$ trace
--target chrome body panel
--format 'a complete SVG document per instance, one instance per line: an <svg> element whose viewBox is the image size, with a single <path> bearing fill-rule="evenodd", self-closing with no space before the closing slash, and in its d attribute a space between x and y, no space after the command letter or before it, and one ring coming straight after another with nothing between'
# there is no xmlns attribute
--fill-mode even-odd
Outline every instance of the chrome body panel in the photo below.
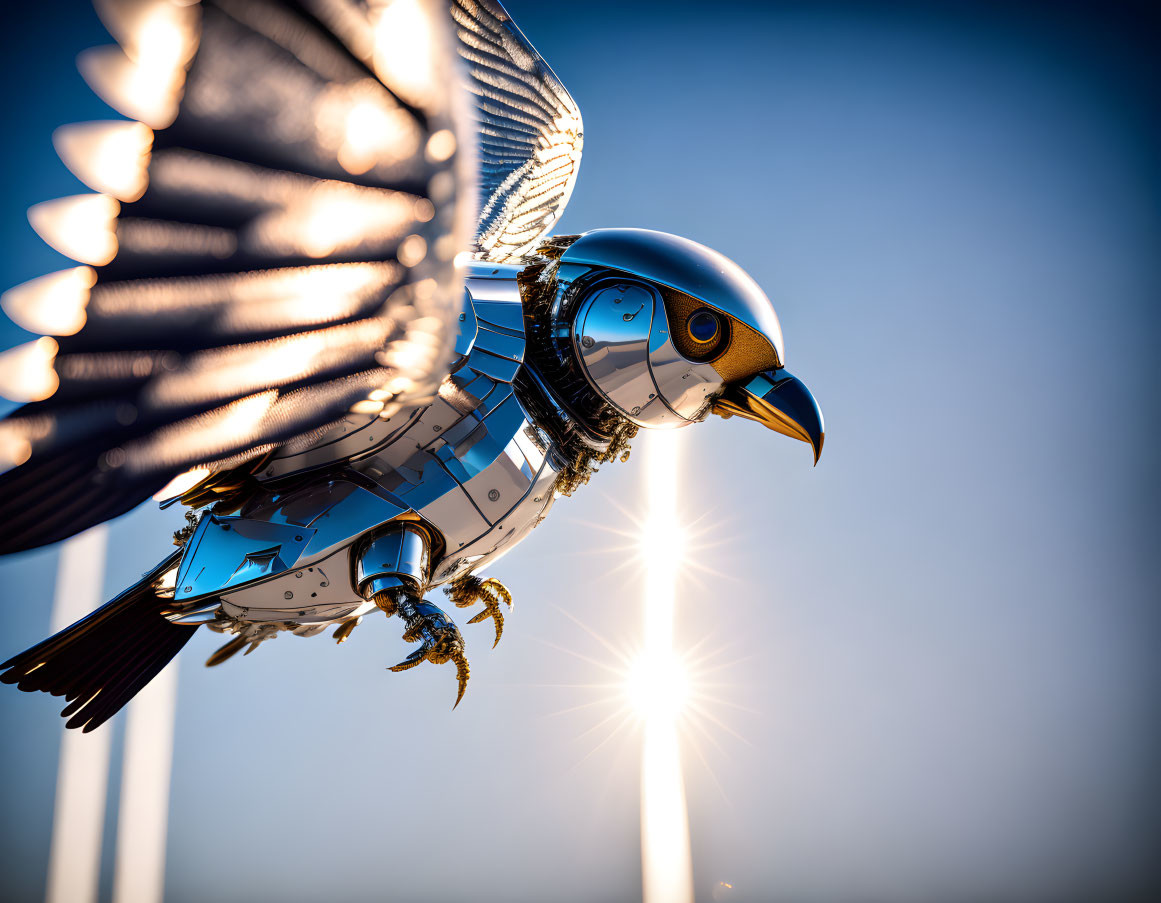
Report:
<svg viewBox="0 0 1161 903"><path fill-rule="evenodd" d="M716 369L708 363L693 362L681 355L672 342L666 309L663 303L657 305L650 333L649 354L649 367L659 396L677 416L692 422L704 419L707 413L709 400L723 389L724 383Z"/></svg>
<svg viewBox="0 0 1161 903"><path fill-rule="evenodd" d="M311 445L275 459L258 476L270 489L236 515L222 517L207 513L188 544L179 572L178 599L192 605L207 597L220 596L224 614L247 621L319 624L355 617L375 607L360 597L360 585L389 574L370 574L360 553L363 537L402 515L417 515L443 537L445 547L440 557L430 561L429 587L446 582L499 558L542 520L553 501L553 487L563 459L537 427L511 384L525 359L523 315L514 266L471 264L467 275L460 362L429 406L387 418L354 414Z"/></svg>
<svg viewBox="0 0 1161 903"><path fill-rule="evenodd" d="M627 419L648 428L676 428L704 418L710 396L722 389L723 381L711 365L686 360L671 342L664 302L657 288L637 280L616 278L595 283L579 304L573 320L572 344L586 377L596 390Z"/></svg>
<svg viewBox="0 0 1161 903"><path fill-rule="evenodd" d="M698 243L671 234L641 229L600 229L583 234L565 250L560 259L561 263L581 264L618 270L670 287L703 301L758 331L772 343L780 367L785 361L783 336L778 318L768 297L753 279L729 258Z"/></svg>
<svg viewBox="0 0 1161 903"><path fill-rule="evenodd" d="M352 582L349 557L345 548L311 566L286 571L269 581L253 584L222 598L221 609L230 617L251 621L297 622L303 624L322 624L359 616L375 608L375 604L359 599Z"/></svg>
<svg viewBox="0 0 1161 903"><path fill-rule="evenodd" d="M369 599L378 592L403 587L414 593L421 593L428 582L430 571L430 542L426 531L408 522L396 522L393 528L364 545L358 552L355 573L355 584L361 597Z"/></svg>

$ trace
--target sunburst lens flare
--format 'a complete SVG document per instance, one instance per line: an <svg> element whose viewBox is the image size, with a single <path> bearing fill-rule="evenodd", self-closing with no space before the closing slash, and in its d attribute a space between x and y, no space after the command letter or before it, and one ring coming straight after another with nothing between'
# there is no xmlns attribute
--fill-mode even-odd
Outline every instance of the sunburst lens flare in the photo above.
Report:
<svg viewBox="0 0 1161 903"><path fill-rule="evenodd" d="M52 337L44 336L34 341L19 345L0 354L0 394L12 401L24 403L44 400L55 392L59 384L59 379L53 367L59 346Z"/></svg>
<svg viewBox="0 0 1161 903"><path fill-rule="evenodd" d="M53 134L53 143L62 161L79 180L95 191L110 195L126 203L140 199L148 184L148 167L153 140L153 131L143 123L109 121L77 123L59 127Z"/></svg>
<svg viewBox="0 0 1161 903"><path fill-rule="evenodd" d="M86 310L91 290L96 281L95 271L89 266L81 266L39 277L8 290L0 298L0 306L16 324L27 330L47 335L73 335L83 327L87 319Z"/></svg>
<svg viewBox="0 0 1161 903"><path fill-rule="evenodd" d="M626 677L625 690L630 703L639 716L646 719L656 717L675 722L681 716L690 697L691 686L687 667L681 659L672 653L668 655L643 655L633 662Z"/></svg>
<svg viewBox="0 0 1161 903"><path fill-rule="evenodd" d="M28 219L33 228L43 240L57 251L82 263L99 266L109 263L117 254L116 220L121 208L117 200L104 194L72 196L43 202L28 208Z"/></svg>

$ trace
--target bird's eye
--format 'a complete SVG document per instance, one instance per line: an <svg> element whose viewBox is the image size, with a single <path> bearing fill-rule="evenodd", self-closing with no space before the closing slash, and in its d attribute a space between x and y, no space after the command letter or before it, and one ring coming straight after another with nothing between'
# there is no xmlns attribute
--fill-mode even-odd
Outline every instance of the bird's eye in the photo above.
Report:
<svg viewBox="0 0 1161 903"><path fill-rule="evenodd" d="M699 345L706 346L716 341L721 333L721 324L719 318L711 311L703 309L695 312L688 318L686 326L690 337Z"/></svg>

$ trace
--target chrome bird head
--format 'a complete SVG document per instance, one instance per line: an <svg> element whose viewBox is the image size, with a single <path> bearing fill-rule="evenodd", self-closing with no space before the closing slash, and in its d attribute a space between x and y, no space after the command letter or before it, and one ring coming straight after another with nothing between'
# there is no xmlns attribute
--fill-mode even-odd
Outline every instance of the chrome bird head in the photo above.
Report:
<svg viewBox="0 0 1161 903"><path fill-rule="evenodd" d="M778 317L770 300L751 277L730 259L696 242L666 233L636 229L604 229L582 234L560 255L560 264L589 267L574 308L569 332L573 351L589 384L615 409L638 426L653 428L679 428L705 419L708 413L747 418L811 445L816 464L824 441L824 423L818 404L804 384L784 369L784 343Z"/></svg>

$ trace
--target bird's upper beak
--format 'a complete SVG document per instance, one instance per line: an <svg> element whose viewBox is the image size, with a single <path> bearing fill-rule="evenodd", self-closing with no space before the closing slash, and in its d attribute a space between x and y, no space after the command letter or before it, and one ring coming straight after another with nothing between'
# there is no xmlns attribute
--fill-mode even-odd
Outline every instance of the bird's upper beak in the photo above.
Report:
<svg viewBox="0 0 1161 903"><path fill-rule="evenodd" d="M712 412L724 417L737 416L756 421L775 431L811 444L816 465L824 443L824 421L819 405L804 383L784 369L762 372L743 382L729 386L720 398L713 403Z"/></svg>

